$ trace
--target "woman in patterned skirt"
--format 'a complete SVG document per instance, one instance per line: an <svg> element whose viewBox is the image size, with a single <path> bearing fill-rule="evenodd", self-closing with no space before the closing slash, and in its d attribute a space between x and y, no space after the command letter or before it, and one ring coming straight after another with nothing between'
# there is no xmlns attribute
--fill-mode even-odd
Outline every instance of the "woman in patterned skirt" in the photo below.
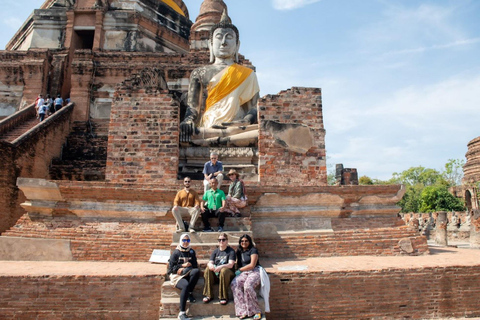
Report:
<svg viewBox="0 0 480 320"><path fill-rule="evenodd" d="M236 316L242 319L253 317L254 320L261 319L261 311L256 294L255 289L261 282L259 266L259 260L258 251L254 246L252 239L249 235L245 234L239 238L239 246L236 252L237 256L237 267L236 276L232 282L231 287L233 293L234 299Z"/></svg>

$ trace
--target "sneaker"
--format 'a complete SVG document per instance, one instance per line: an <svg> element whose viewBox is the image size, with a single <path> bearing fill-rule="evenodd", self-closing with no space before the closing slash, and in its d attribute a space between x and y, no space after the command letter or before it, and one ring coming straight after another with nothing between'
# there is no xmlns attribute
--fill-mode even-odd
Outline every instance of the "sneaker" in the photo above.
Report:
<svg viewBox="0 0 480 320"><path fill-rule="evenodd" d="M192 228L190 228L189 231L191 233L195 233L196 231Z"/></svg>
<svg viewBox="0 0 480 320"><path fill-rule="evenodd" d="M220 226L218 229L218 232L222 232L223 230L222 226L221 228Z"/></svg>
<svg viewBox="0 0 480 320"><path fill-rule="evenodd" d="M177 233L181 233L185 231L181 229L177 229L176 232Z"/></svg>
<svg viewBox="0 0 480 320"><path fill-rule="evenodd" d="M177 319L180 320L191 320L191 318L187 317L186 314L179 314Z"/></svg>
<svg viewBox="0 0 480 320"><path fill-rule="evenodd" d="M196 301L196 300L192 293L190 293L188 297L188 301L191 303L195 303Z"/></svg>
<svg viewBox="0 0 480 320"><path fill-rule="evenodd" d="M215 231L211 228L207 229L204 229L203 232L211 232Z"/></svg>

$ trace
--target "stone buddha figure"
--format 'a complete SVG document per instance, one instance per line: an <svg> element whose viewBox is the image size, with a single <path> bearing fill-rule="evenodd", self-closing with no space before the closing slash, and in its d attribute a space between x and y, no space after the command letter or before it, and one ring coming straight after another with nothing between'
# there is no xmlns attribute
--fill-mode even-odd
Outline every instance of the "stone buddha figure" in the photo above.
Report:
<svg viewBox="0 0 480 320"><path fill-rule="evenodd" d="M187 108L184 120L180 123L180 141L202 146L219 146L223 145L236 146L249 146L258 139L258 126L253 124L257 122L257 101L259 97L259 87L255 72L251 69L238 64L238 52L240 43L238 29L232 24L230 19L224 10L221 20L211 28L209 44L211 65L203 66L194 70L191 74L187 102Z"/></svg>

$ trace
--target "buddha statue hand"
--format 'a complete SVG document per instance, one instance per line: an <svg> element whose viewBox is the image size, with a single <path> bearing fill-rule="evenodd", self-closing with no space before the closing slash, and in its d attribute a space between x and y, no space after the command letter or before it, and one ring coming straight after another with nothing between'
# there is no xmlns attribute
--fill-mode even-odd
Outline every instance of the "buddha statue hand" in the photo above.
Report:
<svg viewBox="0 0 480 320"><path fill-rule="evenodd" d="M180 124L180 142L191 142L191 138L194 133L196 130L195 125L193 119L187 118L185 118Z"/></svg>
<svg viewBox="0 0 480 320"><path fill-rule="evenodd" d="M231 122L225 122L221 124L224 126L245 125L255 124L257 116L256 111L254 112L249 112L244 118L240 120L236 120Z"/></svg>

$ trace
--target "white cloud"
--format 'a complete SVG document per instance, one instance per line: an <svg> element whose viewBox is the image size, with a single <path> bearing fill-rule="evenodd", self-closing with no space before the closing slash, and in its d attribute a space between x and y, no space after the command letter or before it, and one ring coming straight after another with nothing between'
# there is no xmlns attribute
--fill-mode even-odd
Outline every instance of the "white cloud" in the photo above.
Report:
<svg viewBox="0 0 480 320"><path fill-rule="evenodd" d="M406 49L394 51L386 53L384 54L387 55L397 55L406 54L419 53L423 53L430 50L446 49L451 48L465 46L478 43L480 42L480 38L476 37L478 38L465 39L459 40L444 44L434 45L426 47L421 47L410 49Z"/></svg>
<svg viewBox="0 0 480 320"><path fill-rule="evenodd" d="M378 51L382 51L387 47L389 52L406 53L424 52L426 50L444 48L468 44L472 40L477 43L478 39L471 39L459 25L455 3L448 6L421 4L412 8L405 5L392 4L387 1L383 2L385 7L381 17L366 27L359 29L356 35L357 40L363 47L366 52Z"/></svg>
<svg viewBox="0 0 480 320"><path fill-rule="evenodd" d="M313 3L321 1L322 0L272 0L274 8L278 10L290 10L306 6Z"/></svg>

